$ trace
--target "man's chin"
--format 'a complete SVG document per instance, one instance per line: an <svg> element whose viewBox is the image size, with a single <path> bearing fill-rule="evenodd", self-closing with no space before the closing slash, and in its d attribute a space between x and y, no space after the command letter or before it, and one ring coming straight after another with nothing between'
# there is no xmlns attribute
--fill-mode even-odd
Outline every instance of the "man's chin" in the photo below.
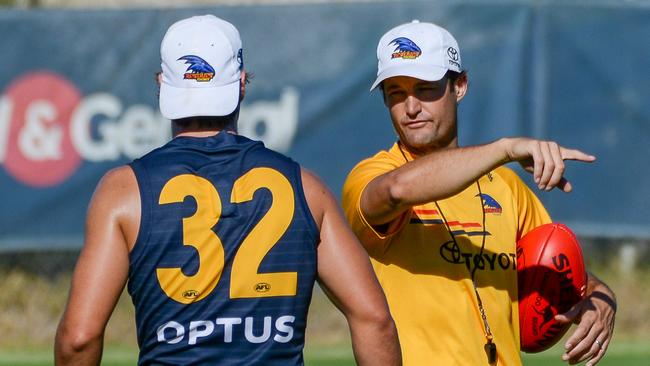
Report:
<svg viewBox="0 0 650 366"><path fill-rule="evenodd" d="M440 141L424 140L415 140L411 139L407 141L402 140L402 144L411 152L420 155L444 148L453 147L452 143L446 145L441 143Z"/></svg>

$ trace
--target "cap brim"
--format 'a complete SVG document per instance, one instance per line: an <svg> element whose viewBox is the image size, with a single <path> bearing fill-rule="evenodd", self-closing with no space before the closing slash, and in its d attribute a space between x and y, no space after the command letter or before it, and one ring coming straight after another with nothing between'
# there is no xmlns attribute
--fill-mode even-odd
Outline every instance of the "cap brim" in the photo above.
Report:
<svg viewBox="0 0 650 366"><path fill-rule="evenodd" d="M178 88L163 82L160 89L159 104L162 115L166 118L171 120L199 116L224 116L228 115L234 111L239 103L240 84L239 80L226 85L213 87L187 88Z"/></svg>
<svg viewBox="0 0 650 366"><path fill-rule="evenodd" d="M448 70L447 68L428 65L415 64L411 65L406 65L403 64L390 67L383 70L379 73L370 90L373 91L380 83L389 78L399 76L406 76L428 81L436 81L442 79Z"/></svg>

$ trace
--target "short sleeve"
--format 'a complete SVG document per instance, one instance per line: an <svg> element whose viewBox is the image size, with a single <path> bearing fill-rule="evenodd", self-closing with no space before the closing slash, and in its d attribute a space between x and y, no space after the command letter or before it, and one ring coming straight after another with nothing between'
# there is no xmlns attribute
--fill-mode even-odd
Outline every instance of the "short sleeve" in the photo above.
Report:
<svg viewBox="0 0 650 366"><path fill-rule="evenodd" d="M380 153L375 156L361 162L351 171L346 180L343 187L342 198L342 206L346 217L351 227L355 234L366 248L369 249L386 243L391 235L397 231L404 220L404 215L390 223L386 229L380 231L368 223L364 216L360 206L362 194L366 187L372 180L381 175L389 172L399 167L400 163Z"/></svg>

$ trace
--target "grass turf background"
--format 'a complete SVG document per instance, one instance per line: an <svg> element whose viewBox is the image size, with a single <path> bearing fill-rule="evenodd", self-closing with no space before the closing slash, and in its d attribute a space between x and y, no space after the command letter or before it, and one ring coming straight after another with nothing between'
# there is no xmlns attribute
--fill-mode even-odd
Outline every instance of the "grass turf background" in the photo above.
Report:
<svg viewBox="0 0 650 366"><path fill-rule="evenodd" d="M53 365L53 341L56 328L66 302L72 269L77 254L53 253L34 255L0 255L0 310L0 365ZM618 298L618 310L615 336L608 353L599 366L613 365L650 365L650 285L650 269L645 266L632 270L618 267L616 262L598 261L588 266L615 290ZM318 366L335 365L342 366L354 364L349 342L347 325L343 317L329 302L320 290L316 288L310 310L305 355L306 364ZM128 295L124 293L108 325L103 365L134 365L137 357L132 304ZM540 354L522 356L526 365L565 365L560 359L561 349L557 346Z"/></svg>

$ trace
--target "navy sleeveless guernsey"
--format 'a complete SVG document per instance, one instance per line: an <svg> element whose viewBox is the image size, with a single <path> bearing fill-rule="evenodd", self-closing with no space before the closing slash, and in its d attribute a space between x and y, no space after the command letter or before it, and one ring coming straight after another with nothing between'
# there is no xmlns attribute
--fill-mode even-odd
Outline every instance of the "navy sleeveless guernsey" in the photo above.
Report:
<svg viewBox="0 0 650 366"><path fill-rule="evenodd" d="M139 186L142 207L141 224L136 243L130 254L128 290L135 307L140 365L301 365L307 314L317 270L316 253L319 233L304 196L299 165L287 157L265 148L262 143L237 135L222 132L207 138L179 137L131 163Z"/></svg>

